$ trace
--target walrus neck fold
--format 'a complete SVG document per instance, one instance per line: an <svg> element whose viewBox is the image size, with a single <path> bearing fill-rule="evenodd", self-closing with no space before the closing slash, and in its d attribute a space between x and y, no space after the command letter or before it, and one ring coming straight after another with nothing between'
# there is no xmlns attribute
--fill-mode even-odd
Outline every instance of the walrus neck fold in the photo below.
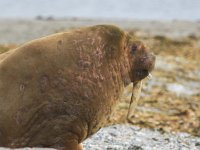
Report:
<svg viewBox="0 0 200 150"><path fill-rule="evenodd" d="M131 83L130 74L129 76L131 68L128 58L127 60L128 57L126 55L123 57L122 58L121 62L123 62L123 64L120 64L119 68L120 66L120 71L121 77L125 87L129 85ZM127 53L125 50L125 55Z"/></svg>

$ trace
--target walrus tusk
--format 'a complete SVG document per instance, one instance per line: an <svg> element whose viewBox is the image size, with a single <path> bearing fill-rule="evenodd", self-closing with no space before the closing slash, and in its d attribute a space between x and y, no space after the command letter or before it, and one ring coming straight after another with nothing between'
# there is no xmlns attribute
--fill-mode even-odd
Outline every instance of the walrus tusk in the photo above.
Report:
<svg viewBox="0 0 200 150"><path fill-rule="evenodd" d="M153 77L151 73L149 73L149 75L147 77L149 80L153 78L151 77Z"/></svg>
<svg viewBox="0 0 200 150"><path fill-rule="evenodd" d="M133 87L131 99L128 112L127 117L127 119L129 122L133 122L131 121L131 117L132 117L136 107L139 99L140 97L142 87L143 83L143 81L141 81L135 84L133 82Z"/></svg>

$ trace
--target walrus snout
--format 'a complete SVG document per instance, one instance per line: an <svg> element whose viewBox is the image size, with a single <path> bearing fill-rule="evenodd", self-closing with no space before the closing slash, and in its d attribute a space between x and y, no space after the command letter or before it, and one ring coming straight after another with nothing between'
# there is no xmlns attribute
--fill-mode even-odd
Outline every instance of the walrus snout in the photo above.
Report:
<svg viewBox="0 0 200 150"><path fill-rule="evenodd" d="M136 57L137 61L135 63L135 68L133 72L133 79L132 83L134 81L138 81L143 79L148 76L153 69L154 69L156 57L155 56L153 53L147 53L147 54L143 56L139 56L137 59Z"/></svg>
<svg viewBox="0 0 200 150"><path fill-rule="evenodd" d="M139 58L140 60L139 65L142 64L145 70L148 70L146 71L150 72L154 69L156 57L155 56L153 53L150 53L145 56L141 58Z"/></svg>
<svg viewBox="0 0 200 150"><path fill-rule="evenodd" d="M155 63L156 58L154 54L141 43L143 42L137 42L139 41L135 42L134 43L131 48L132 66L130 75L131 81L132 82L136 82L141 80L148 76L153 69L154 69Z"/></svg>

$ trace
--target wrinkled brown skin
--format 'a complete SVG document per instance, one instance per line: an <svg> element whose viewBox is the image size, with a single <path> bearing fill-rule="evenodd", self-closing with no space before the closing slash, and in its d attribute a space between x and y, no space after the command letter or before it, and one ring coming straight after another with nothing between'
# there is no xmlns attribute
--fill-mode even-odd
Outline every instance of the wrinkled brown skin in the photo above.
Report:
<svg viewBox="0 0 200 150"><path fill-rule="evenodd" d="M116 105L119 103L119 99L125 86L131 82L136 82L147 76L143 73L137 70L145 70L152 71L155 59L141 43L136 41L127 34L117 27L109 25L99 25L57 34L34 40L10 52L1 56L0 67L0 146L13 148L28 147L50 147L59 149L74 150L82 149L80 143L88 137L94 134L102 127L106 126Z"/></svg>

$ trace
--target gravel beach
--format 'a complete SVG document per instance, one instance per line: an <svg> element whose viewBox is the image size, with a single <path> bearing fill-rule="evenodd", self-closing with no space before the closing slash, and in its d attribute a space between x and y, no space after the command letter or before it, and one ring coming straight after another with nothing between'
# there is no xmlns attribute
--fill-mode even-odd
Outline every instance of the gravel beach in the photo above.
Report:
<svg viewBox="0 0 200 150"><path fill-rule="evenodd" d="M85 150L162 150L199 150L200 148L200 138L195 137L190 135L186 133L170 134L161 134L160 132L134 126L126 125L116 125L114 126L108 127L100 130L97 134L88 139L83 143ZM42 150L42 148L25 148L23 149L17 149L20 150ZM0 150L8 150L10 149L4 148L0 148ZM50 150L54 150L52 149L47 149Z"/></svg>

